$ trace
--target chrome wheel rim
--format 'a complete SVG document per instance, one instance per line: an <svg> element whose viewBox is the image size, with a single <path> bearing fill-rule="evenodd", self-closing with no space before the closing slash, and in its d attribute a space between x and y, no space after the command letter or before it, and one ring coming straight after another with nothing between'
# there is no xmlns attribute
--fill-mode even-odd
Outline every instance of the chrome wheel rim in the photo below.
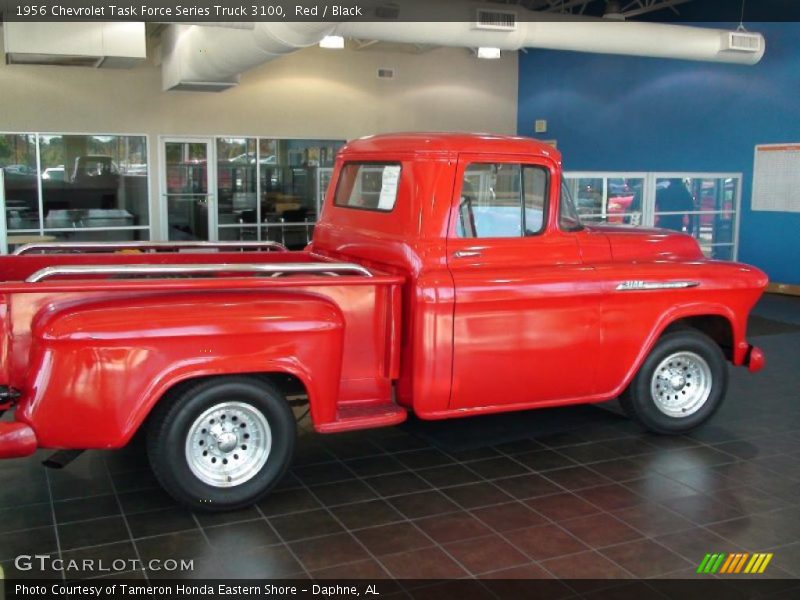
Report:
<svg viewBox="0 0 800 600"><path fill-rule="evenodd" d="M203 482L211 486L224 488L238 486L250 480L263 468L270 454L272 439L270 426L262 413L249 404L232 401L217 404L205 411L191 424L186 440L185 452L188 465L192 473Z"/></svg>
<svg viewBox="0 0 800 600"><path fill-rule="evenodd" d="M651 395L657 408L663 413L674 418L683 418L694 414L704 406L710 396L713 380L710 366L704 358L694 352L682 351L670 355L660 362L654 372L651 382Z"/></svg>

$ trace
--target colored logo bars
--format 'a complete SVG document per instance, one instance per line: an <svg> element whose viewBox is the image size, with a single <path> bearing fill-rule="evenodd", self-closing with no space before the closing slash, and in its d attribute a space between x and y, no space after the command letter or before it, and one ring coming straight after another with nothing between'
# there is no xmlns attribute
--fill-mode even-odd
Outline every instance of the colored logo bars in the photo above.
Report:
<svg viewBox="0 0 800 600"><path fill-rule="evenodd" d="M757 574L764 573L767 566L773 557L773 553L734 553L730 554L722 553L715 553L711 554L706 554L704 558L697 569L696 573L713 574Z"/></svg>

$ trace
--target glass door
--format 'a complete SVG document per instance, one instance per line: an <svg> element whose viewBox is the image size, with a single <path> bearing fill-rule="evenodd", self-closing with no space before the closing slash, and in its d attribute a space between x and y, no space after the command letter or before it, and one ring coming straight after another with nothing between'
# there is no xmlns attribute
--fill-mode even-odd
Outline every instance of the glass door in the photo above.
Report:
<svg viewBox="0 0 800 600"><path fill-rule="evenodd" d="M185 138L162 138L162 190L166 214L166 240L216 240L216 199L213 168L213 145L211 139Z"/></svg>

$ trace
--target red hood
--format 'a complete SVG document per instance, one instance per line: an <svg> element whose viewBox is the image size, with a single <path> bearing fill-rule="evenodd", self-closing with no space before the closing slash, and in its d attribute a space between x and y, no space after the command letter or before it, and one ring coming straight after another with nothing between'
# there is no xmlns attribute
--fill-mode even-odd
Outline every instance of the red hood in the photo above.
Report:
<svg viewBox="0 0 800 600"><path fill-rule="evenodd" d="M589 232L602 233L608 240L613 259L617 261L672 259L688 260L703 259L703 254L696 240L689 235L665 229L645 228L605 225L592 225L585 227Z"/></svg>

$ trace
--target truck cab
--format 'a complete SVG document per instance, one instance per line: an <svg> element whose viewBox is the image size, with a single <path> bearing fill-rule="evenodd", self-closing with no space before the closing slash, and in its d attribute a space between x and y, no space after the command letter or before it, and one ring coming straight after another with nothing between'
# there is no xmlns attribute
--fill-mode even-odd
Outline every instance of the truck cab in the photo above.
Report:
<svg viewBox="0 0 800 600"><path fill-rule="evenodd" d="M622 394L661 335L670 329L692 329L712 339L729 362L759 366L762 356L745 341L747 314L766 284L766 275L751 266L706 260L694 238L668 230L582 225L562 180L561 156L553 147L527 138L484 135L438 134L403 134L363 138L346 145L338 156L335 176L311 248L323 254L404 275L402 357L396 400L425 419L609 400Z"/></svg>

